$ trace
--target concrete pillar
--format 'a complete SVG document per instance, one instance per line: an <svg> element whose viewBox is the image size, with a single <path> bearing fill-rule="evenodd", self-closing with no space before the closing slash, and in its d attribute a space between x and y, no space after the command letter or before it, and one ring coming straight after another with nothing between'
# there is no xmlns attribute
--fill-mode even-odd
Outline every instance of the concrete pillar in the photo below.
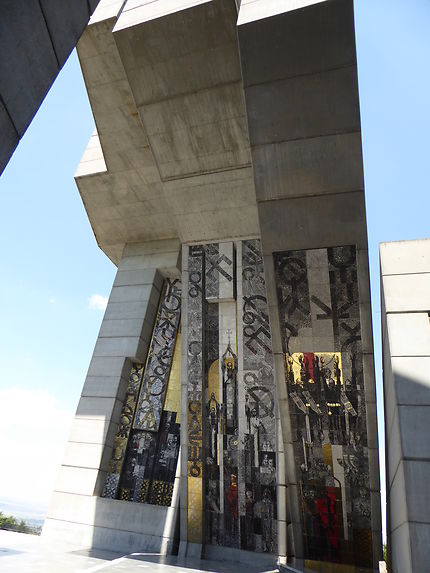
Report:
<svg viewBox="0 0 430 573"><path fill-rule="evenodd" d="M286 478L285 455L284 447L282 437L281 423L279 413L279 408L277 408L277 486L277 505L278 539L278 559L280 565L287 565L287 528L288 524L287 519L287 485Z"/></svg>
<svg viewBox="0 0 430 573"><path fill-rule="evenodd" d="M428 437L430 430L430 325L429 317L430 305L430 240L416 240L380 244L383 353L383 370L385 417L387 505L387 537L389 560L389 570L393 573L423 573L428 570L430 525L429 511L430 507L430 450Z"/></svg>
<svg viewBox="0 0 430 573"><path fill-rule="evenodd" d="M306 547L302 546L303 534L297 466L294 453L295 436L292 432L290 417L296 411L285 392L285 325L280 323L279 288L275 278L274 254L353 245L355 249L358 276L355 280L358 296L363 372L367 430L370 495L368 502L372 513L373 565L376 571L381 553L380 499L377 434L366 227L354 26L352 0L305 1L283 3L258 0L254 2L242 1L239 12L238 32L255 187L265 267L267 291L283 438L287 462L288 496L291 525L288 551L293 563L300 567L306 554ZM317 340L317 327L313 327L313 342L306 351L313 352L330 344L326 337Z"/></svg>
<svg viewBox="0 0 430 573"><path fill-rule="evenodd" d="M180 256L180 246L177 239L126 245L119 265L75 417L65 455L59 474L43 531L44 536L61 537L66 535L70 542L121 550L152 545L145 535L156 538L162 522L155 528L148 518L148 511L153 519L156 513L160 521L171 508L129 503L100 497L103 489L114 440L127 387L132 362L145 363L161 292L164 277L179 276ZM133 515L136 521L133 527Z"/></svg>

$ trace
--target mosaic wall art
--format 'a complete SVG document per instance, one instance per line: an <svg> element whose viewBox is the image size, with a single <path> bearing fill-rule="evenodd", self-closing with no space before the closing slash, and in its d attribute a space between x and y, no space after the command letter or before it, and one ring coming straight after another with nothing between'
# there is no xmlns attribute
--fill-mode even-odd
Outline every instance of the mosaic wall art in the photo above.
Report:
<svg viewBox="0 0 430 573"><path fill-rule="evenodd" d="M127 390L120 418L118 430L114 440L113 453L109 465L108 472L102 496L114 499L117 497L119 490L119 483L124 463L126 451L131 429L139 391L141 386L144 368L142 364L135 362L132 366L128 382Z"/></svg>
<svg viewBox="0 0 430 573"><path fill-rule="evenodd" d="M157 433L146 431L134 430L131 435L124 465L124 470L120 478L119 498L123 500L169 506L172 499L174 482L179 451L180 434L180 427L176 420L177 416L176 412L163 411L159 431Z"/></svg>
<svg viewBox="0 0 430 573"><path fill-rule="evenodd" d="M266 296L263 261L259 240L242 242L242 271L241 296L239 300L241 317L240 321L243 338L242 354L244 402L241 409L245 414L245 423L241 425L241 441L244 445L243 460L241 467L241 482L246 484L245 491L241 493L241 547L245 549L277 553L276 486L275 386L269 320Z"/></svg>
<svg viewBox="0 0 430 573"><path fill-rule="evenodd" d="M171 504L180 444L180 340L179 327L181 303L181 286L179 280L166 280L164 284L145 369L142 364L133 364L119 426L114 443L114 450L102 497L167 506Z"/></svg>
<svg viewBox="0 0 430 573"><path fill-rule="evenodd" d="M277 253L274 257L280 321L285 355L285 376L290 402L290 412L295 454L306 560L312 561L353 564L357 567L372 567L371 504L370 500L365 401L356 255L355 246Z"/></svg>
<svg viewBox="0 0 430 573"><path fill-rule="evenodd" d="M169 280L165 282L157 318L157 323L153 333L149 354L145 370L133 426L136 429L154 431L158 431L161 418L161 414L165 397L181 311L181 292L180 283L177 279L173 281Z"/></svg>
<svg viewBox="0 0 430 573"><path fill-rule="evenodd" d="M192 541L263 552L276 553L276 456L274 379L262 256L258 239L235 243L229 242L190 247L188 253L187 333L188 337L187 381L188 385L188 538Z"/></svg>
<svg viewBox="0 0 430 573"><path fill-rule="evenodd" d="M203 338L202 325L204 277L204 252L202 247L189 247L188 270L187 320L187 393L188 419L187 423L188 455L187 477L188 487L188 540L197 543L201 542L203 514L202 493L203 489L202 426L202 394Z"/></svg>

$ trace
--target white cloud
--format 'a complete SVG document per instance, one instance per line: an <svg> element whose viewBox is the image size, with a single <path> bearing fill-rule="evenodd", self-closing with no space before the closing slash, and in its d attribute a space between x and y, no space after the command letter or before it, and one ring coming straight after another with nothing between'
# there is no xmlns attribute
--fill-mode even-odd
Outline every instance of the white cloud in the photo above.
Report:
<svg viewBox="0 0 430 573"><path fill-rule="evenodd" d="M50 304L54 304L56 302L55 298L51 297L50 299L49 297L49 302Z"/></svg>
<svg viewBox="0 0 430 573"><path fill-rule="evenodd" d="M2 438L2 470L0 474L0 491L3 498L47 506L52 493L63 456L73 416L73 412L62 409L53 395L46 391L11 388L0 390L0 434Z"/></svg>
<svg viewBox="0 0 430 573"><path fill-rule="evenodd" d="M89 299L89 303L88 305L90 309L95 310L105 310L107 306L108 301L108 297L98 294L93 294Z"/></svg>

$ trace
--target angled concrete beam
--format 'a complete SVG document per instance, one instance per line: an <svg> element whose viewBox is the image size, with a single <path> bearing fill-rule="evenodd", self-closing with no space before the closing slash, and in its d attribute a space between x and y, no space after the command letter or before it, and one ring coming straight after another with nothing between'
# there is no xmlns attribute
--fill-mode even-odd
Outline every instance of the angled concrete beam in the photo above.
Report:
<svg viewBox="0 0 430 573"><path fill-rule="evenodd" d="M19 141L25 132L59 72L76 44L99 0L28 0L24 3L13 0L5 0L2 4L2 16L0 20L0 132L2 136L0 148L0 175L4 169Z"/></svg>

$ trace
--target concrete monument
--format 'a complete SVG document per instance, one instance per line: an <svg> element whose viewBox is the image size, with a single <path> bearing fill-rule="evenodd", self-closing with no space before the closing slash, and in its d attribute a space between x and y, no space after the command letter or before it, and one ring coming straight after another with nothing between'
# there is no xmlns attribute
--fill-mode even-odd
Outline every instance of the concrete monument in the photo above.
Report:
<svg viewBox="0 0 430 573"><path fill-rule="evenodd" d="M303 571L376 571L381 553L381 524L374 371L353 9L352 0L298 1L197 0L119 1L101 1L77 47L97 127L75 176L98 245L119 268L92 358L43 535L67 537L85 545L130 551L143 549L205 557L288 563Z"/></svg>

